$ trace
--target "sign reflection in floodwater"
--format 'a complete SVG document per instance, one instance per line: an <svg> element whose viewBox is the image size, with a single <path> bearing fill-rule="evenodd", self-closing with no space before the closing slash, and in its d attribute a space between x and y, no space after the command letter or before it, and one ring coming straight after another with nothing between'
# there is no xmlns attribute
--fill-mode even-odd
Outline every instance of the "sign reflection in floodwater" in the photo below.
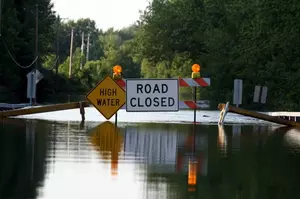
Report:
<svg viewBox="0 0 300 199"><path fill-rule="evenodd" d="M148 166L149 170L148 172L159 173L167 173L188 172L188 166L190 157L193 156L199 161L200 165L198 165L201 170L201 175L206 175L207 161L208 138L206 134L199 134L196 136L191 134L192 130L191 125L185 126L181 129L175 128L179 126L173 128L169 125L171 128L167 129L154 127L151 128L152 125L142 125L138 126L127 126L126 129L124 149L125 153L136 156L136 157L141 156L145 158L145 162ZM192 146L195 145L195 152Z"/></svg>
<svg viewBox="0 0 300 199"><path fill-rule="evenodd" d="M122 151L123 140L122 135L111 123L103 123L93 129L81 130L79 123L69 123L69 125L57 124L56 130L48 137L51 144L49 149L48 164L48 174L41 192L39 198L49 199L60 198L110 198L122 198L130 192L130 198L134 198L138 199L143 198L143 188L145 181L136 181L137 176L136 172L141 171L139 174L142 179L145 172L141 166L132 162L120 162L120 151Z"/></svg>
<svg viewBox="0 0 300 199"><path fill-rule="evenodd" d="M192 125L180 124L124 124L117 128L110 123L102 123L95 127L95 124L87 124L83 130L78 122L70 123L27 122L21 121L8 123L3 121L0 127L1 132L0 137L0 198L30 198L43 199L70 198L74 199L85 198L168 198L176 199L187 198L220 198L229 199L248 195L261 196L269 198L297 198L300 193L299 187L300 183L298 179L300 174L299 131L295 129L279 128L273 129L269 126L236 126L198 125L194 134Z"/></svg>
<svg viewBox="0 0 300 199"><path fill-rule="evenodd" d="M110 159L111 163L111 175L113 176L117 176L118 174L118 164L119 154L122 150L123 144L123 138L121 134L120 133L120 129L117 127L112 123L108 121L103 123L102 123L93 130L91 134L91 139L90 137L91 142L96 149L101 155L101 159L108 160Z"/></svg>

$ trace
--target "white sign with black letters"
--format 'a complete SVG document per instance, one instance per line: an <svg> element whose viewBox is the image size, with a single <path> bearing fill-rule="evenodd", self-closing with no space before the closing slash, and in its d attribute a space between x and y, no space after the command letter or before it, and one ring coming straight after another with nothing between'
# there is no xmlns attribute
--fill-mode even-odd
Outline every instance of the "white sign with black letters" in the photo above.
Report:
<svg viewBox="0 0 300 199"><path fill-rule="evenodd" d="M163 112L161 111L170 112L174 112L179 111L179 84L178 79L126 79L126 108L127 112Z"/></svg>

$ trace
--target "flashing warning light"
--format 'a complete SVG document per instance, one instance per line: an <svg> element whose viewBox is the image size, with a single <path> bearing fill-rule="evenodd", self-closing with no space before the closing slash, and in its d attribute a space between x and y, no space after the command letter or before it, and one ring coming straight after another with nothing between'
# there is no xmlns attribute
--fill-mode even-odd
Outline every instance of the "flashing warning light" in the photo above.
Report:
<svg viewBox="0 0 300 199"><path fill-rule="evenodd" d="M113 72L117 74L123 73L122 72L122 67L119 65L117 65L113 67Z"/></svg>
<svg viewBox="0 0 300 199"><path fill-rule="evenodd" d="M192 71L196 73L199 72L200 72L200 65L198 64L193 64L192 67Z"/></svg>
<svg viewBox="0 0 300 199"><path fill-rule="evenodd" d="M200 71L200 65L199 64L195 64L193 65L192 66L192 71L193 71L191 76L193 79L197 78L201 78Z"/></svg>

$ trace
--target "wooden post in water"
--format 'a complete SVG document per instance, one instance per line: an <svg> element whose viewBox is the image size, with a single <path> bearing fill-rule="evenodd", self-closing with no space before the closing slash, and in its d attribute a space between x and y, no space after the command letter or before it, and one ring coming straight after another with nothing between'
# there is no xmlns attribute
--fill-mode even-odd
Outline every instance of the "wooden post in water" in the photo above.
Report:
<svg viewBox="0 0 300 199"><path fill-rule="evenodd" d="M228 112L230 112L242 115L247 116L254 118L263 120L275 123L289 126L300 127L300 123L298 122L291 121L282 119L274 116L272 116L265 114L259 113L254 111L250 111L245 109L239 108L232 106L229 105L228 108ZM218 105L218 109L222 111L226 106L227 105L222 103Z"/></svg>
<svg viewBox="0 0 300 199"><path fill-rule="evenodd" d="M83 102L79 102L80 108L80 112L82 120L81 119L81 124L80 125L82 129L84 127L85 117L85 111Z"/></svg>
<svg viewBox="0 0 300 199"><path fill-rule="evenodd" d="M196 94L197 96L196 90L197 92L197 87L193 87L193 97L194 103L197 103L197 97ZM196 123L196 114L197 108L195 108L194 111L194 123Z"/></svg>
<svg viewBox="0 0 300 199"><path fill-rule="evenodd" d="M115 125L117 128L117 118L118 116L116 111L115 118Z"/></svg>

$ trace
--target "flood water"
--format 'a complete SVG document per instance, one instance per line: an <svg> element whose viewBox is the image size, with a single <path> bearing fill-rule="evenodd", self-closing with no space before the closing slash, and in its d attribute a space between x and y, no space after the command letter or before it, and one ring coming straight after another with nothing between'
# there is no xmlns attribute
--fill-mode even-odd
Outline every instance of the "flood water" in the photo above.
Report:
<svg viewBox="0 0 300 199"><path fill-rule="evenodd" d="M84 199L104 198L157 199L169 198L173 199L198 198L209 199L258 198L300 198L300 131L293 129L273 127L262 125L230 125L222 127L215 125L171 124L140 123L136 124L129 124L121 123L116 126L109 122L87 123L83 126L78 122L52 122L31 120L9 119L0 122L0 199L57 199L61 198Z"/></svg>

